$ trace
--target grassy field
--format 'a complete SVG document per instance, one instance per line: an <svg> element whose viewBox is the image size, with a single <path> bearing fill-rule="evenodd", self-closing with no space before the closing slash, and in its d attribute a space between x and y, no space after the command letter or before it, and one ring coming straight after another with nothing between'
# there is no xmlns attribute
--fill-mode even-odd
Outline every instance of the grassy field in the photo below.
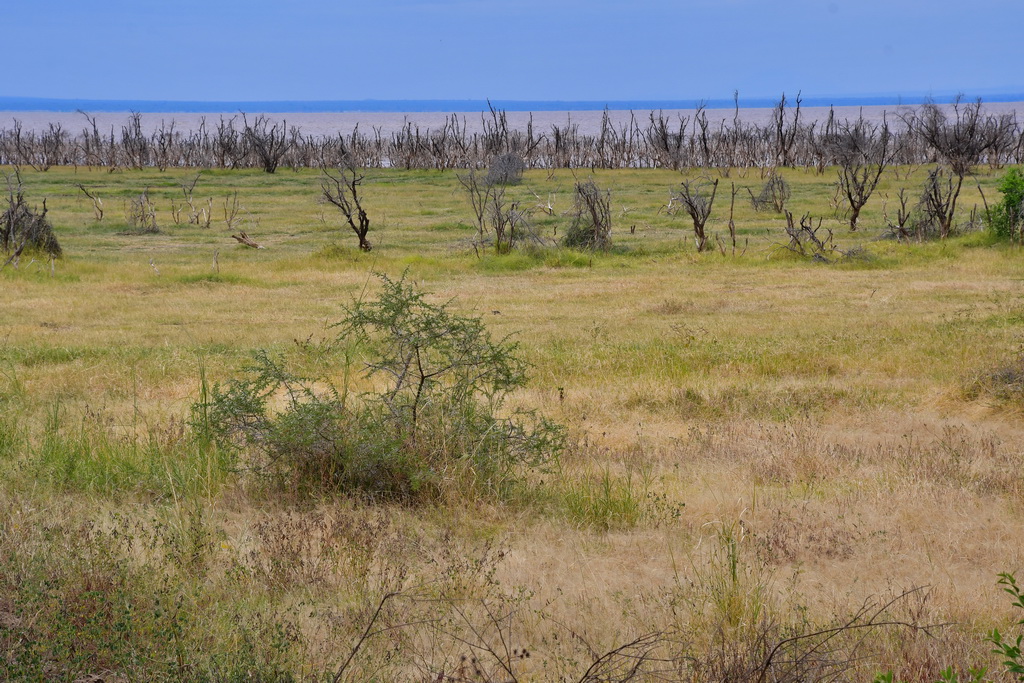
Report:
<svg viewBox="0 0 1024 683"><path fill-rule="evenodd" d="M747 193L764 183L756 170L723 177L709 230L727 238L729 183L741 188L734 207L740 249L695 253L689 219L664 208L681 174L665 171L532 171L507 193L533 211L536 230L554 241L568 226L575 180L591 178L611 193L614 248L596 255L553 247L476 253L471 211L454 173L369 170L363 188L374 250L363 254L336 212L320 203L315 172L203 171L192 198L214 216L209 227L174 223L172 212L195 173L54 169L21 173L29 203L46 204L66 256L53 263L26 257L0 274L0 671L11 679L112 680L628 680L633 666L637 680L859 680L890 670L898 681L935 681L947 666L960 675L985 665L992 680L1009 680L984 636L994 627L1013 633L1016 615L995 580L1022 567L1024 267L1020 250L973 231L939 243L904 244L882 239L884 196L920 187L928 169L888 172L852 234L832 207L834 171L788 170L792 213L820 216L848 257L827 265L786 251L785 218L752 210ZM206 386L236 378L257 348L294 355L333 335L346 305L379 289L374 272L410 278L432 300L483 319L494 336L514 335L532 378L512 399L566 426L569 444L557 464L500 497L461 488L429 505L372 502L343 492L302 497L246 470L244 460L193 438L188 412ZM148 187L160 232L134 235L126 221L126 204ZM998 172L984 171L964 188L963 213L997 199ZM102 198L106 216L98 222L78 182ZM236 245L231 231L245 230L264 250ZM223 213L237 191L239 220L229 228Z"/></svg>

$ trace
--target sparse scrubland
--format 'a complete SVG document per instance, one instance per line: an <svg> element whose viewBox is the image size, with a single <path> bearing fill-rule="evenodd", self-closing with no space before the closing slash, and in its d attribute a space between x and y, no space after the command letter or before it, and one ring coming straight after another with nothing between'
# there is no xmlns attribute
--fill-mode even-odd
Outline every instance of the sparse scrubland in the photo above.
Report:
<svg viewBox="0 0 1024 683"><path fill-rule="evenodd" d="M0 678L73 680L756 681L975 679L1016 679L986 637L1016 638L1021 612L995 582L1024 566L1024 301L1018 215L997 207L1008 171L979 166L966 176L952 223L921 222L917 198L936 180L932 165L887 167L851 221L831 166L720 171L525 169L511 163L510 183L473 182L496 209L476 212L456 171L382 169L354 170L368 234L326 202L322 170L186 170L22 167L19 178L27 205L44 207L63 256L27 249L0 274ZM595 250L561 247L568 232Z"/></svg>

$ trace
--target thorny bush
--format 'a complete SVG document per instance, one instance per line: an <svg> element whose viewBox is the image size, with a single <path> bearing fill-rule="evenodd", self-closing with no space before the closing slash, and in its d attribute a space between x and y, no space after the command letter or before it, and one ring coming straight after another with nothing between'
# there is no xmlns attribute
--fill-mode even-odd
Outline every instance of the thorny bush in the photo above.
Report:
<svg viewBox="0 0 1024 683"><path fill-rule="evenodd" d="M519 357L517 344L507 339L493 340L479 318L461 315L452 310L451 303L432 304L403 277L396 281L381 274L382 290L376 299L347 306L345 318L335 326L340 335L329 346L344 350L341 368L325 368L309 378L290 371L287 359L259 350L245 376L211 388L210 399L193 406L194 423L216 441L249 455L252 468L299 492L339 490L360 492L372 497L416 501L436 500L450 494L465 497L500 495L528 468L540 467L560 453L564 440L562 428L529 411L504 409L510 393L527 383L527 364ZM348 382L354 372L363 372L373 389L352 398ZM345 379L340 389L331 379L340 373Z"/></svg>
<svg viewBox="0 0 1024 683"><path fill-rule="evenodd" d="M1021 242L1024 231L1024 176L1019 169L1011 168L1000 181L998 188L1002 196L1001 202L994 207L990 220L992 228L997 236L1001 239Z"/></svg>

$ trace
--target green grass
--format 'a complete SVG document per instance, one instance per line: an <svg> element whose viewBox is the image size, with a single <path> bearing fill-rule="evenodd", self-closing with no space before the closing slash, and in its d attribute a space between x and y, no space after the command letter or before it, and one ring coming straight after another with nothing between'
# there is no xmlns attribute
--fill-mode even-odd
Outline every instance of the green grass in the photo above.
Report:
<svg viewBox="0 0 1024 683"><path fill-rule="evenodd" d="M647 512L649 486L631 471L622 477L615 476L607 468L597 473L586 473L581 478L565 477L563 490L557 492L556 497L569 523L576 526L591 527L602 530L629 529L641 522Z"/></svg>
<svg viewBox="0 0 1024 683"><path fill-rule="evenodd" d="M613 248L596 254L560 248L579 171L530 171L507 195L525 209L550 196L556 213L533 212L533 226L550 244L499 254L473 247L472 213L453 172L373 170L363 187L374 250L362 253L339 215L320 203L316 172L203 171L194 191L195 204L213 210L210 228L172 222L171 207L195 172L54 168L44 173L21 170L29 203L46 203L65 255L53 265L29 258L0 272L0 668L9 679L77 678L110 670L131 679L233 680L334 675L388 594L371 637L353 656L348 680L418 680L456 673L463 654L500 669L480 639L536 653L508 664L521 680L579 679L595 657L652 630L670 635L657 652L696 677L749 656L784 633L806 633L856 612L864 602L911 585L934 585L928 601L894 608L893 619L959 624L925 639L873 635L845 655L860 679L889 668L902 678L932 680L946 664L974 666L990 655L978 629L1007 625L993 577L1018 562L1021 521L1020 345L1024 329L1019 248L978 232L920 245L882 240L884 196L921 186L928 169L886 176L851 234L831 205L834 171L781 170L793 188L790 210L822 217L841 249L862 254L830 265L787 252L783 216L755 212L744 198L763 184L757 170L733 169L739 249L696 254L688 218L664 211L681 174L651 169L592 172L598 186L612 190ZM375 271L409 278L433 302L482 319L492 335L517 342L532 381L509 401L565 424L576 448L508 496L474 495L468 476L441 507L412 507L327 492L309 496L271 486L244 451L229 457L191 430L189 407L240 374L257 348L301 358L298 368L344 383L334 355L351 348L333 326L352 303L377 294ZM147 188L157 210L158 234L128 235L123 204ZM244 229L266 249L240 247L222 217L225 200L237 191ZM107 215L98 223L78 182L103 198ZM727 238L722 189L708 229ZM981 170L978 177L987 197L1002 173ZM960 199L964 211L982 201L973 183ZM357 372L352 391L374 388Z"/></svg>

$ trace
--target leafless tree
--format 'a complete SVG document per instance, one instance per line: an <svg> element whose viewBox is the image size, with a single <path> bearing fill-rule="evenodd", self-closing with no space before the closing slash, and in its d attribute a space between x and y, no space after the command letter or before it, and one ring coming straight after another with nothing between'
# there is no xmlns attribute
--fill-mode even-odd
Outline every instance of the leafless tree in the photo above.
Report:
<svg viewBox="0 0 1024 683"><path fill-rule="evenodd" d="M644 134L645 139L652 154L660 165L677 171L683 166L686 148L686 130L689 120L685 117L680 117L677 128L673 126L660 110L657 115L652 111L650 115L650 122Z"/></svg>
<svg viewBox="0 0 1024 683"><path fill-rule="evenodd" d="M49 123L47 129L39 134L38 152L34 166L37 170L45 171L55 165L68 164L67 150L68 142L68 134L59 123Z"/></svg>
<svg viewBox="0 0 1024 683"><path fill-rule="evenodd" d="M612 219L611 215L610 192L601 190L593 180L576 183L572 223L566 233L564 240L565 246L595 250L608 250L611 246Z"/></svg>
<svg viewBox="0 0 1024 683"><path fill-rule="evenodd" d="M200 117L198 125L195 129L184 131L177 143L177 155L176 165L189 168L212 166L212 158L210 154L209 136L207 132L206 117Z"/></svg>
<svg viewBox="0 0 1024 683"><path fill-rule="evenodd" d="M901 188L896 196L899 204L896 210L895 222L888 212L888 200L883 206L883 216L886 223L886 234L902 242L910 240L913 236L912 227L910 223L911 215L911 209L908 205L909 198L904 188Z"/></svg>
<svg viewBox="0 0 1024 683"><path fill-rule="evenodd" d="M719 180L715 179L712 183L706 180L689 181L684 180L679 191L675 193L673 199L683 207L692 220L695 243L698 252L702 252L711 247L705 229L705 225L711 214Z"/></svg>
<svg viewBox="0 0 1024 683"><path fill-rule="evenodd" d="M297 171L301 168L310 166L317 157L320 145L309 137L303 135L300 128L296 126L291 126L288 131L288 143L283 159L293 171Z"/></svg>
<svg viewBox="0 0 1024 683"><path fill-rule="evenodd" d="M6 162L13 166L17 169L22 166L27 164L30 154L27 148L28 144L24 137L24 133L22 124L18 119L14 119L10 132L5 131L4 142Z"/></svg>
<svg viewBox="0 0 1024 683"><path fill-rule="evenodd" d="M922 238L935 233L941 240L949 237L953 230L957 204L963 181L963 176L956 172L951 172L939 165L930 172L918 204L921 224L917 227L918 236Z"/></svg>
<svg viewBox="0 0 1024 683"><path fill-rule="evenodd" d="M787 222L786 231L790 240L788 244L782 246L792 252L819 261L830 263L834 261L836 254L840 253L833 239L833 231L827 227L822 234L822 219L818 217L816 225L809 212L800 217L799 225L795 224L793 214L787 210L785 213Z"/></svg>
<svg viewBox="0 0 1024 683"><path fill-rule="evenodd" d="M287 122L273 123L264 115L257 115L251 125L243 112L243 133L242 137L245 147L254 155L265 172L273 174L289 148L290 142L287 132Z"/></svg>
<svg viewBox="0 0 1024 683"><path fill-rule="evenodd" d="M239 216L240 206L238 200L238 192L236 191L224 199L223 211L225 224L228 229L233 231L241 220L242 216Z"/></svg>
<svg viewBox="0 0 1024 683"><path fill-rule="evenodd" d="M121 147L127 165L132 168L141 169L148 164L150 143L142 128L141 113L132 110L128 122L122 127L121 136Z"/></svg>
<svg viewBox="0 0 1024 683"><path fill-rule="evenodd" d="M953 117L949 117L944 109L932 102L928 102L906 120L909 126L961 180L970 173L974 166L987 160L987 155L996 154L999 150L1010 147L1016 126L1013 116L993 116L984 114L980 99L966 104L959 96L952 105Z"/></svg>
<svg viewBox="0 0 1024 683"><path fill-rule="evenodd" d="M104 142L102 137L99 132L96 118L90 116L82 110L77 111L87 119L88 127L84 129L79 139L79 145L83 154L83 163L88 166L100 166L105 165L105 157Z"/></svg>
<svg viewBox="0 0 1024 683"><path fill-rule="evenodd" d="M355 127L351 132L319 136L302 134L298 128L270 121L266 116L223 118L208 129L204 120L195 131L179 131L173 121L146 133L140 115L134 111L125 125L101 134L96 120L85 114L87 125L78 135L70 135L57 124L40 130L27 130L17 121L12 128L0 129L0 164L32 166L41 170L58 164L118 167L261 167L269 171L283 164L296 168L338 164L345 158L362 167L481 169L503 154L517 154L528 168L639 168L648 167L717 169L722 178L735 169L759 168L763 178L784 166L814 168L820 173L836 161L828 144L838 131L834 111L822 122L805 124L799 96L794 108L783 95L766 124L744 124L739 117L739 97L735 116L715 122L702 102L691 116L670 116L652 110L643 126L632 115L627 123L616 124L608 111L602 115L598 130L589 134L571 116L545 133L536 131L531 118L522 129L512 127L505 112L492 106L481 118L481 132L471 132L462 118L452 114L437 129L423 128L410 121L389 136L376 127L368 134ZM986 115L978 105L959 101L950 106L927 105L901 117L907 125L892 128L893 163L905 167L941 161L957 172L985 162L994 168L1004 163L1024 161L1024 133L1013 115Z"/></svg>
<svg viewBox="0 0 1024 683"><path fill-rule="evenodd" d="M772 117L772 130L774 134L775 154L775 166L787 167L793 165L794 146L800 127L800 112L802 100L799 92L795 101L796 107L791 121L789 121L786 112L787 99L784 93L773 110Z"/></svg>
<svg viewBox="0 0 1024 683"><path fill-rule="evenodd" d="M493 202L493 194L504 193L504 189L500 186L488 184L479 176L475 170L471 170L466 173L456 176L467 195L473 212L477 230L477 237L475 243L478 247L483 244L487 231L486 221L488 208Z"/></svg>
<svg viewBox="0 0 1024 683"><path fill-rule="evenodd" d="M471 171L458 175L459 181L466 193L473 211L477 232L473 245L478 255L484 244L488 243L492 234L495 253L508 253L518 242L528 239L538 243L543 242L531 227L529 220L529 210L521 208L520 202L507 200L504 184L488 182L488 178L483 178L475 171Z"/></svg>
<svg viewBox="0 0 1024 683"><path fill-rule="evenodd" d="M510 136L506 112L493 106L488 99L489 118L486 112L481 115L483 152L488 156L497 156L510 150L509 141Z"/></svg>
<svg viewBox="0 0 1024 683"><path fill-rule="evenodd" d="M506 202L504 191L491 192L487 212L495 240L494 246L496 253L501 254L510 252L516 243L529 236L533 236L527 217L527 211L521 209L518 201Z"/></svg>
<svg viewBox="0 0 1024 683"><path fill-rule="evenodd" d="M126 219L129 225L139 234L160 232L157 222L155 205L150 200L147 187L141 194L130 199L126 206Z"/></svg>
<svg viewBox="0 0 1024 683"><path fill-rule="evenodd" d="M758 212L771 210L778 214L782 214L785 209L785 205L791 196L791 190L787 181L776 171L772 171L759 193L756 197L748 187L747 190L751 200L752 207Z"/></svg>
<svg viewBox="0 0 1024 683"><path fill-rule="evenodd" d="M837 194L842 196L848 209L847 214L851 231L856 231L858 219L862 209L876 188L883 173L893 157L892 137L888 125L884 122L879 126L868 124L861 115L855 122L846 122L838 127L834 133L829 135L826 143L838 167Z"/></svg>
<svg viewBox="0 0 1024 683"><path fill-rule="evenodd" d="M169 166L176 165L174 158L176 138L175 128L176 122L172 119L169 124L161 121L160 127L154 134L152 147L153 151L154 163L160 171L165 171Z"/></svg>
<svg viewBox="0 0 1024 683"><path fill-rule="evenodd" d="M5 137L10 148L5 155L9 157L9 161L13 166L28 165L38 171L47 171L51 166L62 163L64 159L64 149L67 142L67 135L60 124L49 123L47 130L37 133L33 131L24 131L20 121L14 120L13 127L10 135Z"/></svg>
<svg viewBox="0 0 1024 683"><path fill-rule="evenodd" d="M193 196L195 187L201 177L201 173L197 173L190 181L181 184L185 204L189 207L188 218L189 224L202 225L205 219L206 225L205 227L209 227L209 221L207 217L203 215L203 211L196 208Z"/></svg>
<svg viewBox="0 0 1024 683"><path fill-rule="evenodd" d="M94 194L87 189L84 185L80 183L76 185L80 190L92 203L95 217L97 222L101 222L104 216L103 203L99 196Z"/></svg>
<svg viewBox="0 0 1024 683"><path fill-rule="evenodd" d="M515 185L521 182L522 176L525 169L525 162L518 154L511 152L496 156L491 162L485 180L488 185Z"/></svg>
<svg viewBox="0 0 1024 683"><path fill-rule="evenodd" d="M732 256L736 257L738 246L736 228L734 217L735 200L738 193L735 183L731 183L731 191L729 215L728 226ZM724 257L726 253L726 245L716 236L716 240ZM740 255L745 253L749 240L747 240Z"/></svg>
<svg viewBox="0 0 1024 683"><path fill-rule="evenodd" d="M332 172L325 163L321 168L321 200L339 209L349 226L359 239L359 249L368 252L373 248L367 237L371 222L369 216L362 206L359 189L365 177L353 163L341 163Z"/></svg>
<svg viewBox="0 0 1024 683"><path fill-rule="evenodd" d="M235 117L225 120L222 116L217 125L212 144L216 165L222 168L235 168L240 165L244 154L244 148L242 137L234 126Z"/></svg>

